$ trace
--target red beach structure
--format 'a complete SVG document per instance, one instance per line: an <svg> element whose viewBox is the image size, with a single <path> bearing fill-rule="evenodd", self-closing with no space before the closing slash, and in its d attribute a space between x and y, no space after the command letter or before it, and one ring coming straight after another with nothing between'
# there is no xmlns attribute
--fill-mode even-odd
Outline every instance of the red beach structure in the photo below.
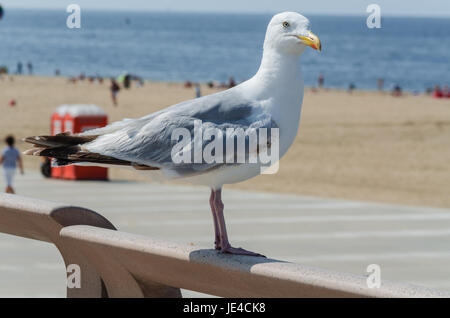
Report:
<svg viewBox="0 0 450 318"><path fill-rule="evenodd" d="M88 130L105 126L107 125L107 115L100 107L93 105L76 104L74 105L63 105L57 108L51 117L51 134L54 135L62 132L79 133ZM107 168L91 166L82 166L70 165L63 167L52 167L51 176L54 178L59 178L71 180L108 180L108 172Z"/></svg>

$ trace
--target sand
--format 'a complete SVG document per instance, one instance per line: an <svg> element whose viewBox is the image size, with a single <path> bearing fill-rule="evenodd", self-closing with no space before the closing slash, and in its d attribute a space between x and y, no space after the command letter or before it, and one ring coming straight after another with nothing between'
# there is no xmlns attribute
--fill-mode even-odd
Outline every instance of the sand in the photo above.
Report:
<svg viewBox="0 0 450 318"><path fill-rule="evenodd" d="M229 187L368 201L443 207L450 207L450 100L438 100L425 96L415 96L409 95L398 98L376 92L356 92L352 93L330 90L315 92L307 90L304 99L300 129L295 143L280 163L280 171L274 175L263 175L242 183ZM114 107L111 102L107 82L101 85L87 83L69 84L65 78L53 78L23 76L0 80L0 137L11 133L21 138L25 136L49 133L50 114L58 105L68 103L95 103L108 112L110 121L142 116L177 102L193 98L195 93L193 88L187 89L178 83L147 82L145 86L121 91L119 95L119 107ZM111 179L144 179L137 174L125 170L111 169ZM25 162L26 170L37 170L39 165L38 158L26 157ZM203 94L218 92L202 86ZM8 105L12 98L18 103L13 108ZM27 146L20 141L17 146L23 150Z"/></svg>

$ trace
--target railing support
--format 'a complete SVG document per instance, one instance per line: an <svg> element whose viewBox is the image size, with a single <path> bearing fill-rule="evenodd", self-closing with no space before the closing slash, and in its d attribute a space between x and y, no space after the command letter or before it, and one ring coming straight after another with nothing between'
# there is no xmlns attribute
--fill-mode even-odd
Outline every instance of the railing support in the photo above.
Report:
<svg viewBox="0 0 450 318"><path fill-rule="evenodd" d="M89 259L76 243L64 239L58 234L63 227L74 225L85 225L112 230L116 230L113 224L99 214L88 209L7 194L0 194L0 232L32 239L53 243L59 251L67 268L71 263L80 266L81 276L80 288L67 288L67 298L84 297L94 298L119 296L123 297L143 297L148 296L161 297L171 295L181 295L180 290L165 286L158 286L142 288L130 273L124 273L123 269L108 262L111 256L106 254L94 255ZM93 265L104 261L106 267L97 267ZM97 268L101 269L100 273Z"/></svg>

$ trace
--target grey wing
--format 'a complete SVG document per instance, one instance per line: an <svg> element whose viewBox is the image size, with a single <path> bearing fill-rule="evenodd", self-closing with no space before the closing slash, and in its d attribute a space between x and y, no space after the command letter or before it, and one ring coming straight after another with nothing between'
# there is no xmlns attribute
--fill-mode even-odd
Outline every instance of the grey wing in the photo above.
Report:
<svg viewBox="0 0 450 318"><path fill-rule="evenodd" d="M246 162L254 149L250 145L252 136L259 136L258 132L265 127L270 139L271 128L278 128L269 113L256 103L225 92L208 96L179 104L154 114L128 122L119 129L103 135L85 146L89 151L140 164L170 169L180 175L187 175L196 174L223 166L225 164L237 164L238 142L237 138L243 134L245 149L244 157ZM202 157L203 151L207 150L208 145L214 160ZM232 152L226 151L226 145L233 139L234 148ZM222 145L222 154L217 152L218 145ZM200 149L200 162L195 154ZM211 141L215 141L216 148L212 149Z"/></svg>

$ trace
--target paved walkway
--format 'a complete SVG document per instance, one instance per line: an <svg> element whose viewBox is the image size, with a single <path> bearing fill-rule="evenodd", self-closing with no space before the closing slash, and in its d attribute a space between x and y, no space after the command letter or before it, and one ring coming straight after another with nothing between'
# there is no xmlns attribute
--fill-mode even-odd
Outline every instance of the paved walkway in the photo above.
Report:
<svg viewBox="0 0 450 318"><path fill-rule="evenodd" d="M411 283L436 288L450 290L450 210L421 207L408 207L357 202L224 189L225 212L231 243L265 254L270 257L314 266L364 275L369 264L380 264L382 279ZM207 247L213 247L213 234L212 217L208 205L209 190L205 188L134 182L78 182L42 179L36 172L17 177L17 189L20 195L66 203L90 208L102 214L122 231L145 235L155 238ZM0 297L20 297L65 296L65 274L63 262L55 248L49 244L0 234ZM185 296L199 296L195 293L183 291Z"/></svg>

